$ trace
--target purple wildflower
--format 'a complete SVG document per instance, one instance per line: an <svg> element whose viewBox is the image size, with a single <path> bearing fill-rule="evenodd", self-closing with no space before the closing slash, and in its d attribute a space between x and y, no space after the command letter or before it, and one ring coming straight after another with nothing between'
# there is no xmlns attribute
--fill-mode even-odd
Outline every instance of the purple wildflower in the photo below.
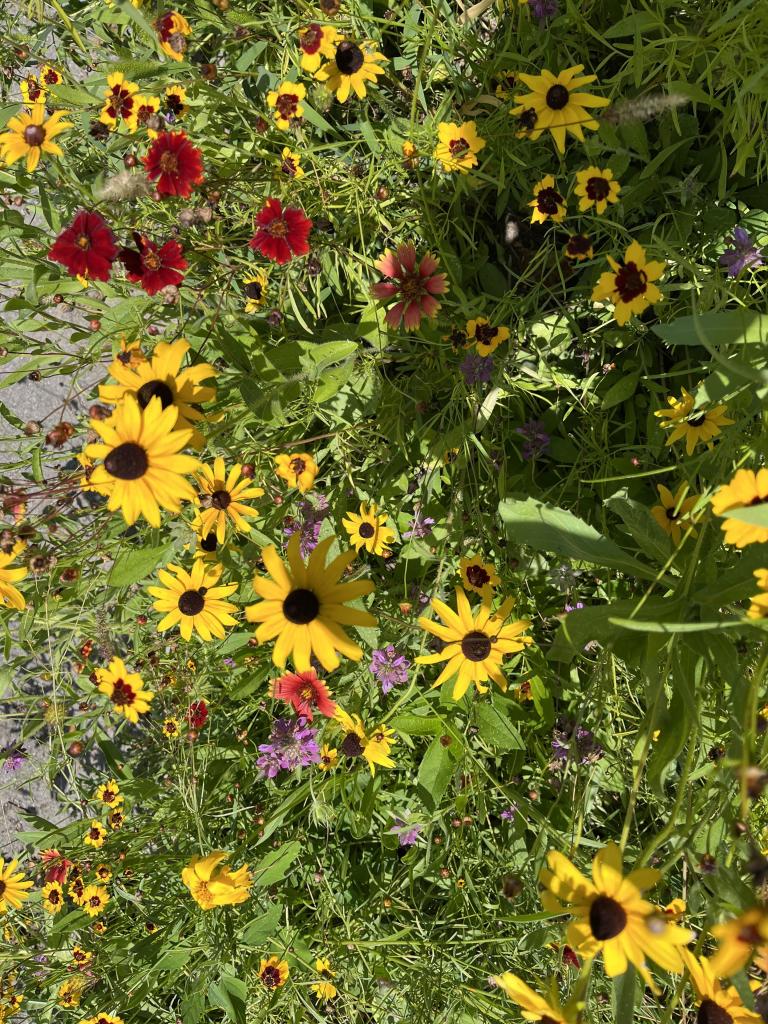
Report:
<svg viewBox="0 0 768 1024"><path fill-rule="evenodd" d="M733 235L726 238L726 243L734 247L724 251L718 261L719 265L725 267L728 276L737 277L744 269L751 267L756 269L764 265L761 251L753 242L748 232L739 225L733 228Z"/></svg>
<svg viewBox="0 0 768 1024"><path fill-rule="evenodd" d="M281 771L292 771L300 767L320 762L320 752L317 740L317 730L307 726L307 719L303 717L294 720L279 718L274 721L270 735L270 743L259 745L261 755L256 763L264 778L274 778Z"/></svg>
<svg viewBox="0 0 768 1024"><path fill-rule="evenodd" d="M383 694L387 694L394 686L406 683L408 678L408 669L412 663L403 655L399 654L391 643L386 648L373 650L370 668L375 678L380 682Z"/></svg>
<svg viewBox="0 0 768 1024"><path fill-rule="evenodd" d="M428 604L430 599L428 594L421 590L420 586L415 582L410 585L408 593L409 601L413 604L417 605L418 608L423 608Z"/></svg>
<svg viewBox="0 0 768 1024"><path fill-rule="evenodd" d="M521 452L523 459L530 460L546 452L550 443L550 437L544 429L543 423L538 420L530 420L514 431L525 439Z"/></svg>
<svg viewBox="0 0 768 1024"><path fill-rule="evenodd" d="M502 820L509 821L515 820L514 819L517 814L518 810L517 805L513 803L509 807L502 811L500 816Z"/></svg>
<svg viewBox="0 0 768 1024"><path fill-rule="evenodd" d="M27 758L27 754L23 746L3 752L6 754L3 766L4 771L10 774L15 773L20 768Z"/></svg>
<svg viewBox="0 0 768 1024"><path fill-rule="evenodd" d="M408 538L423 539L431 533L431 529L435 522L433 518L422 515L422 511L420 506L416 506L414 513L410 520L407 530L403 532L403 537Z"/></svg>
<svg viewBox="0 0 768 1024"><path fill-rule="evenodd" d="M584 604L580 601L575 601L577 602L573 605L566 603L563 610L567 613L584 608Z"/></svg>
<svg viewBox="0 0 768 1024"><path fill-rule="evenodd" d="M476 353L468 353L459 367L464 377L467 387L472 387L478 384L490 382L493 370L493 357L489 356L483 357Z"/></svg>
<svg viewBox="0 0 768 1024"><path fill-rule="evenodd" d="M556 0L529 0L529 6L533 14L540 23L548 20L556 16L559 12L559 6Z"/></svg>
<svg viewBox="0 0 768 1024"><path fill-rule="evenodd" d="M303 558L307 557L317 546L322 523L328 514L329 501L323 494L316 494L313 501L308 498L301 499L298 504L298 517L288 516L284 521L284 534L288 537L300 531L300 551Z"/></svg>
<svg viewBox="0 0 768 1024"><path fill-rule="evenodd" d="M236 663L235 659L226 656L223 660L223 664L231 668L236 667Z"/></svg>
<svg viewBox="0 0 768 1024"><path fill-rule="evenodd" d="M553 731L552 748L555 760L564 763L572 759L582 764L592 764L603 756L603 749L589 729L575 724L572 720L561 718Z"/></svg>
<svg viewBox="0 0 768 1024"><path fill-rule="evenodd" d="M417 841L422 831L423 826L417 823L396 816L394 819L395 824L388 830L390 834L398 834L399 844L402 847L414 845Z"/></svg>

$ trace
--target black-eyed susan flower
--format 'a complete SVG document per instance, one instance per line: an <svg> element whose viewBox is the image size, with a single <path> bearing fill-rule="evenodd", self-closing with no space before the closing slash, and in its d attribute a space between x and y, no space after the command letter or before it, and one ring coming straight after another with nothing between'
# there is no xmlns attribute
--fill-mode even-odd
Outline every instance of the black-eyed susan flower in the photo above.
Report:
<svg viewBox="0 0 768 1024"><path fill-rule="evenodd" d="M758 1024L764 1020L761 1015L745 1007L735 986L722 986L711 961L704 957L698 958L688 950L683 950L682 955L692 983L699 1001L697 1019L700 1024Z"/></svg>
<svg viewBox="0 0 768 1024"><path fill-rule="evenodd" d="M367 504L363 501L360 505L359 514L351 512L347 513L347 517L342 519L342 523L349 536L350 542L358 552L363 546L371 554L382 555L388 550L395 537L394 531L385 525L387 520L387 513L379 513L376 503Z"/></svg>
<svg viewBox="0 0 768 1024"><path fill-rule="evenodd" d="M87 445L83 452L88 458L103 460L90 471L86 487L108 497L107 508L111 511L120 510L127 524L132 525L141 515L153 526L159 527L161 523L160 508L178 512L183 500L194 501L194 491L184 475L200 469L200 462L195 458L180 452L192 438L192 430L174 430L179 412L175 407L162 408L161 398L153 398L143 411L132 394L127 394L120 405L108 420L90 420L91 427L102 438L101 442Z"/></svg>
<svg viewBox="0 0 768 1024"><path fill-rule="evenodd" d="M42 887L41 894L42 904L47 913L54 915L59 913L62 909L64 905L64 897L63 888L60 882L52 881L47 883Z"/></svg>
<svg viewBox="0 0 768 1024"><path fill-rule="evenodd" d="M711 928L712 935L718 940L718 949L709 962L713 974L717 977L729 977L739 972L750 962L757 949L768 944L768 908L763 905L754 905L736 917Z"/></svg>
<svg viewBox="0 0 768 1024"><path fill-rule="evenodd" d="M291 150L290 147L284 147L282 151L279 166L280 173L285 175L290 178L295 179L303 177L305 173L301 166L301 156L296 152Z"/></svg>
<svg viewBox="0 0 768 1024"><path fill-rule="evenodd" d="M566 940L578 955L590 960L602 953L605 971L610 978L622 975L632 963L651 988L655 988L646 965L646 957L672 973L682 973L681 949L691 940L692 932L671 922L651 903L642 898L643 891L657 883L662 874L656 869L640 868L624 877L620 850L612 842L597 853L592 864L592 881L588 880L567 858L557 851L551 851L547 856L548 869L542 870L540 880L546 891L541 896L543 906L548 912L574 915L567 927Z"/></svg>
<svg viewBox="0 0 768 1024"><path fill-rule="evenodd" d="M9 606L18 610L24 610L26 603L24 597L14 584L27 577L28 571L25 567L8 568L23 549L14 547L10 552L5 553L0 550L0 607Z"/></svg>
<svg viewBox="0 0 768 1024"><path fill-rule="evenodd" d="M79 968L87 966L91 961L93 957L92 952L88 951L78 945L74 945L71 951L72 960L75 965Z"/></svg>
<svg viewBox="0 0 768 1024"><path fill-rule="evenodd" d="M122 828L125 823L125 815L122 809L118 808L114 808L109 813L107 817L107 822L112 830L118 830Z"/></svg>
<svg viewBox="0 0 768 1024"><path fill-rule="evenodd" d="M303 116L304 109L300 102L306 97L306 89L303 84L288 81L284 81L279 84L277 89L267 93L267 104L274 112L274 118L277 127L283 130L288 130L294 121Z"/></svg>
<svg viewBox="0 0 768 1024"><path fill-rule="evenodd" d="M492 978L493 983L520 1007L524 1020L538 1022L542 1024L574 1024L575 1019L575 1009L565 1009L555 995L547 999L531 988L511 971Z"/></svg>
<svg viewBox="0 0 768 1024"><path fill-rule="evenodd" d="M597 214L602 215L610 204L616 204L621 187L619 183L613 179L613 173L609 168L601 169L593 165L576 173L577 183L575 189L575 194L580 197L579 206L580 212L584 212L594 206Z"/></svg>
<svg viewBox="0 0 768 1024"><path fill-rule="evenodd" d="M721 426L732 425L734 421L725 416L727 409L726 405L722 404L713 407L696 409L694 397L682 387L680 400L670 396L667 401L671 408L656 411L654 415L659 418L661 427L672 431L666 441L668 446L684 438L686 445L686 455L692 455L697 444L701 443L708 444L721 433Z"/></svg>
<svg viewBox="0 0 768 1024"><path fill-rule="evenodd" d="M161 728L163 735L167 738L172 739L176 739L180 738L181 728L180 720L174 717L169 717L163 720Z"/></svg>
<svg viewBox="0 0 768 1024"><path fill-rule="evenodd" d="M614 307L614 318L621 327L634 315L640 315L651 305L661 301L663 296L660 290L654 282L664 274L665 264L659 261L648 261L643 247L634 240L627 249L624 259L619 263L609 256L607 258L612 271L603 273L593 291L591 298L593 302L601 302L610 301Z"/></svg>
<svg viewBox="0 0 768 1024"><path fill-rule="evenodd" d="M238 584L219 585L222 567L196 560L188 573L183 567L170 563L157 574L163 586L151 586L147 588L150 595L156 598L153 604L153 609L166 613L156 628L161 632L178 625L183 639L189 641L194 630L206 642L213 638L224 639L225 627L237 624L231 613L237 611L236 606L225 599L237 590Z"/></svg>
<svg viewBox="0 0 768 1024"><path fill-rule="evenodd" d="M97 820L93 820L83 837L83 842L87 845L91 846L96 849L100 849L104 845L104 841L107 834L107 829Z"/></svg>
<svg viewBox="0 0 768 1024"><path fill-rule="evenodd" d="M486 317L477 317L468 321L466 325L466 348L474 347L479 356L486 357L493 353L499 345L508 340L511 334L507 327L492 325Z"/></svg>
<svg viewBox="0 0 768 1024"><path fill-rule="evenodd" d="M320 979L311 985L311 990L318 1000L322 1002L326 1002L334 999L339 992L333 983L332 979L336 977L336 973L331 968L330 960L325 958L318 958L315 962L315 970L320 975Z"/></svg>
<svg viewBox="0 0 768 1024"><path fill-rule="evenodd" d="M157 137L157 128L151 128L152 123L161 108L161 100L159 96L150 96L137 93L133 98L133 108L131 113L125 120L126 126L132 133L142 128L148 128L150 137Z"/></svg>
<svg viewBox="0 0 768 1024"><path fill-rule="evenodd" d="M186 340L178 339L171 343L159 342L149 357L137 364L127 366L119 356L110 364L109 375L118 383L99 385L99 398L108 405L118 405L129 395L134 395L140 408L145 410L154 396L158 398L164 411L171 407L177 410L178 416L173 430L192 430L190 441L193 447L203 447L204 439L195 425L205 418L198 406L216 399L216 386L201 382L214 380L217 371L208 363L198 363L181 368L190 346Z"/></svg>
<svg viewBox="0 0 768 1024"><path fill-rule="evenodd" d="M267 959L262 959L259 966L258 975L263 985L268 989L273 990L282 987L287 981L290 972L288 963L276 956L271 956Z"/></svg>
<svg viewBox="0 0 768 1024"><path fill-rule="evenodd" d="M245 312L249 314L257 312L265 304L267 295L268 277L264 271L260 270L257 270L243 278L243 289L246 297Z"/></svg>
<svg viewBox="0 0 768 1024"><path fill-rule="evenodd" d="M110 882L113 876L112 871L109 865L104 863L99 863L94 870L94 873L99 882L103 885L105 885Z"/></svg>
<svg viewBox="0 0 768 1024"><path fill-rule="evenodd" d="M111 808L112 807L118 806L124 802L124 798L120 791L119 786L115 779L110 779L107 783L100 785L95 792L94 800L98 801Z"/></svg>
<svg viewBox="0 0 768 1024"><path fill-rule="evenodd" d="M155 27L158 34L158 39L161 48L166 55L176 61L183 61L188 46L187 39L191 34L191 28L186 18L176 11L170 11L160 16L155 23Z"/></svg>
<svg viewBox="0 0 768 1024"><path fill-rule="evenodd" d="M475 121L468 121L456 126L448 122L442 122L438 124L438 143L433 153L433 157L440 162L445 172L458 172L462 174L468 174L469 170L478 164L477 153L486 146L486 141L477 134Z"/></svg>
<svg viewBox="0 0 768 1024"><path fill-rule="evenodd" d="M311 455L304 453L295 453L290 455L282 454L275 458L275 471L278 476L287 482L289 486L298 488L302 494L312 489L316 477L319 471L319 467Z"/></svg>
<svg viewBox="0 0 768 1024"><path fill-rule="evenodd" d="M339 582L345 570L355 558L356 551L349 550L338 555L326 566L326 557L335 538L329 537L319 543L309 556L306 566L300 555L300 533L293 533L287 545L287 567L281 560L274 545L263 549L262 558L271 579L255 576L253 586L261 601L246 608L247 621L260 623L255 636L260 644L276 639L272 657L273 663L283 669L290 656L297 671L301 672L310 670L313 654L328 672L338 668L340 661L337 652L357 662L362 656L362 649L348 637L344 626L376 626L376 619L366 611L346 606L348 602L374 591L374 583L369 580Z"/></svg>
<svg viewBox="0 0 768 1024"><path fill-rule="evenodd" d="M493 590L499 585L500 580L492 564L484 562L482 556L477 555L460 559L459 573L462 579L462 583L465 589L475 592L488 601L493 595Z"/></svg>
<svg viewBox="0 0 768 1024"><path fill-rule="evenodd" d="M565 254L568 259L580 262L585 260L592 259L594 254L593 249L592 242L589 236L582 234L575 234L570 236L565 246Z"/></svg>
<svg viewBox="0 0 768 1024"><path fill-rule="evenodd" d="M181 872L182 881L189 890L196 903L205 911L221 906L239 904L249 899L252 880L247 864L233 871L223 863L230 856L227 851L216 850L204 857L195 856Z"/></svg>
<svg viewBox="0 0 768 1024"><path fill-rule="evenodd" d="M387 60L376 48L376 44L369 40L357 41L341 39L336 44L333 57L314 73L318 81L324 82L327 88L334 93L338 101L344 104L353 90L360 100L367 96L366 83L376 84L378 76L384 74L384 68L379 66Z"/></svg>
<svg viewBox="0 0 768 1024"><path fill-rule="evenodd" d="M200 534L206 536L211 532L215 532L218 543L223 544L228 523L238 532L249 532L252 528L246 518L259 516L258 510L243 502L249 499L255 499L263 496L265 490L252 484L251 479L242 475L242 464L234 464L227 473L223 457L216 457L213 466L205 465L197 475L197 480L201 490Z"/></svg>
<svg viewBox="0 0 768 1024"><path fill-rule="evenodd" d="M101 123L105 124L112 130L116 130L120 123L125 123L128 128L131 121L135 116L135 96L139 90L139 85L128 80L122 72L116 72L108 76L106 89L104 94L105 100L99 119Z"/></svg>
<svg viewBox="0 0 768 1024"><path fill-rule="evenodd" d="M719 517L731 510L757 506L768 502L768 469L762 468L756 472L745 469L738 470L728 484L720 487L713 497L711 504L713 512ZM741 548L752 543L762 543L768 541L768 527L744 522L734 518L726 518L720 525L725 534L725 543Z"/></svg>
<svg viewBox="0 0 768 1024"><path fill-rule="evenodd" d="M679 545L682 535L682 530L691 529L691 534L695 536L696 532L689 514L700 499L699 495L688 495L689 488L688 484L682 483L674 495L666 486L659 484L657 488L661 504L652 507L650 511L654 519L665 533L669 535L675 545Z"/></svg>
<svg viewBox="0 0 768 1024"><path fill-rule="evenodd" d="M75 976L65 980L58 988L57 997L58 1005L65 1008L74 1008L78 1006L81 1000L85 987L85 980L79 976Z"/></svg>
<svg viewBox="0 0 768 1024"><path fill-rule="evenodd" d="M46 119L46 109L44 103L34 103L30 112L22 111L7 122L7 130L0 134L0 158L8 167L25 156L27 172L32 173L37 167L43 153L58 156L63 155L60 146L52 140L71 127L72 124L63 120L66 115L65 111L55 111Z"/></svg>
<svg viewBox="0 0 768 1024"><path fill-rule="evenodd" d="M147 712L154 696L152 692L144 689L144 683L139 673L129 673L123 660L114 656L106 669L97 669L96 673L99 685L99 691L109 697L116 712L123 715L134 724L138 722L139 715Z"/></svg>
<svg viewBox="0 0 768 1024"><path fill-rule="evenodd" d="M324 771L330 771L334 769L338 763L338 750L329 746L328 744L324 744L321 748L320 759L317 766Z"/></svg>
<svg viewBox="0 0 768 1024"><path fill-rule="evenodd" d="M341 40L339 33L331 26L323 26L314 22L299 31L298 40L302 55L300 65L303 70L313 74L320 66L324 57L328 61L333 58L336 51L336 47Z"/></svg>
<svg viewBox="0 0 768 1024"><path fill-rule="evenodd" d="M561 222L566 214L566 201L562 194L555 188L555 180L553 175L547 175L534 186L533 194L534 198L528 205L534 210L530 220L534 223L543 223L550 219L555 222Z"/></svg>
<svg viewBox="0 0 768 1024"><path fill-rule="evenodd" d="M533 110L532 127L524 129L532 140L538 139L544 131L550 130L559 152L564 153L567 131L584 141L583 128L596 130L599 124L587 109L609 105L609 99L578 91L584 86L597 80L595 75L580 75L585 65L581 64L567 69L555 75L545 68L538 76L519 73L520 81L531 90L528 94L516 96L514 101L519 105L511 110L511 115L523 115Z"/></svg>
<svg viewBox="0 0 768 1024"><path fill-rule="evenodd" d="M433 664L444 661L448 662L435 682L433 688L457 675L452 695L454 700L460 700L473 683L482 694L489 688L483 685L490 678L505 692L507 688L507 681L500 667L505 656L522 650L533 641L522 633L531 625L525 620L506 623L514 602L508 598L494 614L486 603L473 613L466 595L461 588L456 588L457 613L437 598L432 598L431 605L443 624L421 616L418 621L421 627L444 642L444 647L440 653L418 656L416 664Z"/></svg>
<svg viewBox="0 0 768 1024"><path fill-rule="evenodd" d="M365 727L359 715L349 715L345 710L338 706L334 717L343 732L343 738L338 746L343 755L350 758L362 757L367 761L372 776L375 775L376 766L388 768L395 767L395 763L389 755L392 745L397 741L393 730L385 725L379 725L369 731Z"/></svg>

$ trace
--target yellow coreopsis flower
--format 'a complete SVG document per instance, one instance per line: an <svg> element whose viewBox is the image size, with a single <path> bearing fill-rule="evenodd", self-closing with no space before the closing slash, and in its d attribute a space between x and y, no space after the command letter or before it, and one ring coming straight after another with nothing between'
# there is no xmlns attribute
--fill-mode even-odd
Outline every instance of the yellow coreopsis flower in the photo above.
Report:
<svg viewBox="0 0 768 1024"><path fill-rule="evenodd" d="M88 830L83 837L83 841L86 845L90 845L96 849L100 849L104 844L104 840L108 830L97 820L93 820Z"/></svg>
<svg viewBox="0 0 768 1024"><path fill-rule="evenodd" d="M306 97L306 87L302 84L283 80L278 86L277 90L270 91L267 95L267 105L274 110L274 118L277 127L283 130L288 130L293 122L303 116L304 109L300 102Z"/></svg>
<svg viewBox="0 0 768 1024"><path fill-rule="evenodd" d="M460 559L459 572L465 589L473 591L485 599L491 599L494 589L499 585L500 580L492 564L484 562L480 555Z"/></svg>
<svg viewBox="0 0 768 1024"><path fill-rule="evenodd" d="M621 327L634 315L640 315L648 307L663 300L663 294L654 282L664 274L665 264L659 261L648 261L643 247L634 240L627 249L624 259L619 263L610 256L607 259L612 269L602 274L591 295L592 302L610 301L614 307L614 318Z"/></svg>
<svg viewBox="0 0 768 1024"><path fill-rule="evenodd" d="M62 120L67 114L63 111L54 112L46 119L45 104L37 102L32 107L31 112L23 111L8 120L6 131L0 134L0 159L9 166L26 156L26 170L30 173L36 169L43 153L58 156L63 155L60 146L51 141L63 132L72 127L71 123Z"/></svg>
<svg viewBox="0 0 768 1024"><path fill-rule="evenodd" d="M434 158L440 162L444 171L465 174L478 164L477 153L486 146L486 141L477 134L475 121L471 121L456 125L446 122L438 123L438 143L433 154Z"/></svg>
<svg viewBox="0 0 768 1024"><path fill-rule="evenodd" d="M302 54L300 64L302 70L313 73L319 69L323 58L329 60L333 58L338 44L342 39L336 29L331 26L323 26L313 22L305 28L299 31L299 44Z"/></svg>
<svg viewBox="0 0 768 1024"><path fill-rule="evenodd" d="M110 779L107 783L100 785L97 789L93 798L111 808L119 805L124 802L124 798L120 791L119 786L115 779Z"/></svg>
<svg viewBox="0 0 768 1024"><path fill-rule="evenodd" d="M528 205L534 210L531 219L532 223L543 223L549 220L558 223L564 219L566 214L566 201L562 194L555 189L555 180L553 175L547 175L534 186L533 194L534 198Z"/></svg>
<svg viewBox="0 0 768 1024"><path fill-rule="evenodd" d="M332 979L336 977L336 973L331 968L330 959L318 958L315 963L315 969L320 976L320 980L311 985L311 990L319 1001L325 1002L334 999L338 993L337 987L333 984Z"/></svg>
<svg viewBox="0 0 768 1024"><path fill-rule="evenodd" d="M63 888L60 882L56 881L46 882L41 891L42 904L47 913L54 915L59 913L64 908L64 899Z"/></svg>
<svg viewBox="0 0 768 1024"><path fill-rule="evenodd" d="M267 959L262 959L259 966L258 975L263 985L268 989L273 990L282 987L287 981L290 972L288 963L276 956L271 956Z"/></svg>
<svg viewBox="0 0 768 1024"><path fill-rule="evenodd" d="M295 453L290 455L282 454L275 458L275 470L278 476L285 480L289 485L297 487L301 493L305 493L313 487L319 468L312 456L305 453Z"/></svg>
<svg viewBox="0 0 768 1024"><path fill-rule="evenodd" d="M577 183L574 193L580 197L579 210L584 212L594 206L597 214L602 215L610 204L617 203L621 185L613 179L613 173L609 168L603 169L593 166L576 173Z"/></svg>
<svg viewBox="0 0 768 1024"><path fill-rule="evenodd" d="M144 689L144 682L138 673L129 673L122 659L114 656L106 669L96 669L99 684L98 689L109 697L116 711L124 716L134 724L138 722L139 715L147 712L154 694Z"/></svg>
<svg viewBox="0 0 768 1024"><path fill-rule="evenodd" d="M465 347L469 348L474 347L478 355L485 357L493 353L499 345L508 340L510 336L510 330L504 326L493 326L486 317L479 316L468 321L465 328L466 343Z"/></svg>
<svg viewBox="0 0 768 1024"><path fill-rule="evenodd" d="M252 880L247 864L234 871L222 863L229 857L229 852L217 850L204 857L194 857L181 873L182 880L199 906L205 911L221 906L239 904L249 899Z"/></svg>
<svg viewBox="0 0 768 1024"><path fill-rule="evenodd" d="M301 155L291 150L290 147L284 147L281 153L279 168L281 173L292 179L299 179L303 177L305 173L301 166Z"/></svg>

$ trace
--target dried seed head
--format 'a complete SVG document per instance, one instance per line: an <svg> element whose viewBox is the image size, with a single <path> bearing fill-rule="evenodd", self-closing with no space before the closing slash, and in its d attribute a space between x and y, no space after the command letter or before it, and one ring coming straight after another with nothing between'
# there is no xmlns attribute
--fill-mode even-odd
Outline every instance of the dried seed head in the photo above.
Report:
<svg viewBox="0 0 768 1024"><path fill-rule="evenodd" d="M147 195L151 192L151 185L143 174L136 174L127 169L106 180L96 197L103 201L113 203L132 201Z"/></svg>
<svg viewBox="0 0 768 1024"><path fill-rule="evenodd" d="M609 123L617 125L635 121L646 121L658 116L668 109L674 109L689 103L691 98L677 93L652 93L647 95L623 100L607 108L602 115L602 119Z"/></svg>

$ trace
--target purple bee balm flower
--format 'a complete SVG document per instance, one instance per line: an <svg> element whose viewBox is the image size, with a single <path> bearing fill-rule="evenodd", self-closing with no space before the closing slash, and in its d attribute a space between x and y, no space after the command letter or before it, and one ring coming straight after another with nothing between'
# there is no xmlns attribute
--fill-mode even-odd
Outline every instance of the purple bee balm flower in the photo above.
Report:
<svg viewBox="0 0 768 1024"><path fill-rule="evenodd" d="M23 747L18 747L7 752L3 765L4 772L11 774L15 773L20 768L27 758L27 754Z"/></svg>
<svg viewBox="0 0 768 1024"><path fill-rule="evenodd" d="M530 420L514 431L525 439L521 452L523 458L527 461L545 453L550 443L550 437L544 429L543 422L536 420Z"/></svg>
<svg viewBox="0 0 768 1024"><path fill-rule="evenodd" d="M394 820L395 824L388 830L390 834L398 834L399 844L402 847L414 845L417 841L422 831L422 825L395 816Z"/></svg>
<svg viewBox="0 0 768 1024"><path fill-rule="evenodd" d="M559 12L559 6L556 0L529 0L529 7L534 15L540 23L555 17Z"/></svg>
<svg viewBox="0 0 768 1024"><path fill-rule="evenodd" d="M270 743L259 745L261 755L256 763L264 778L275 778L280 771L291 772L300 767L320 762L320 752L317 740L317 730L307 726L307 719L303 717L294 720L279 718L274 721L270 736Z"/></svg>
<svg viewBox="0 0 768 1024"><path fill-rule="evenodd" d="M380 682L383 694L387 694L395 685L401 685L407 682L408 672L411 662L403 655L398 654L394 646L390 644L383 649L377 649L372 652L371 671L375 678Z"/></svg>
<svg viewBox="0 0 768 1024"><path fill-rule="evenodd" d="M719 265L725 267L727 275L731 277L736 277L745 269L750 267L756 269L764 265L764 261L762 257L762 252L753 242L748 232L740 226L736 226L733 230L733 234L725 240L732 248L725 250L718 260Z"/></svg>
<svg viewBox="0 0 768 1024"><path fill-rule="evenodd" d="M402 533L404 538L410 538L423 539L431 533L431 529L435 522L433 518L422 515L421 508L417 506L414 511L414 515L412 516L408 525L408 529Z"/></svg>
<svg viewBox="0 0 768 1024"><path fill-rule="evenodd" d="M509 807L502 811L500 816L502 820L509 821L514 820L515 817L518 811L518 808L516 804L511 804Z"/></svg>
<svg viewBox="0 0 768 1024"><path fill-rule="evenodd" d="M483 357L476 353L469 353L465 357L459 367L464 377L467 387L472 387L478 384L490 382L494 365L492 356L487 356Z"/></svg>
<svg viewBox="0 0 768 1024"><path fill-rule="evenodd" d="M301 499L298 504L298 517L289 516L285 519L283 532L288 538L296 532L300 532L300 551L303 558L307 557L317 546L323 520L327 517L329 504L328 498L321 494L317 494L314 498L314 502L308 498Z"/></svg>

